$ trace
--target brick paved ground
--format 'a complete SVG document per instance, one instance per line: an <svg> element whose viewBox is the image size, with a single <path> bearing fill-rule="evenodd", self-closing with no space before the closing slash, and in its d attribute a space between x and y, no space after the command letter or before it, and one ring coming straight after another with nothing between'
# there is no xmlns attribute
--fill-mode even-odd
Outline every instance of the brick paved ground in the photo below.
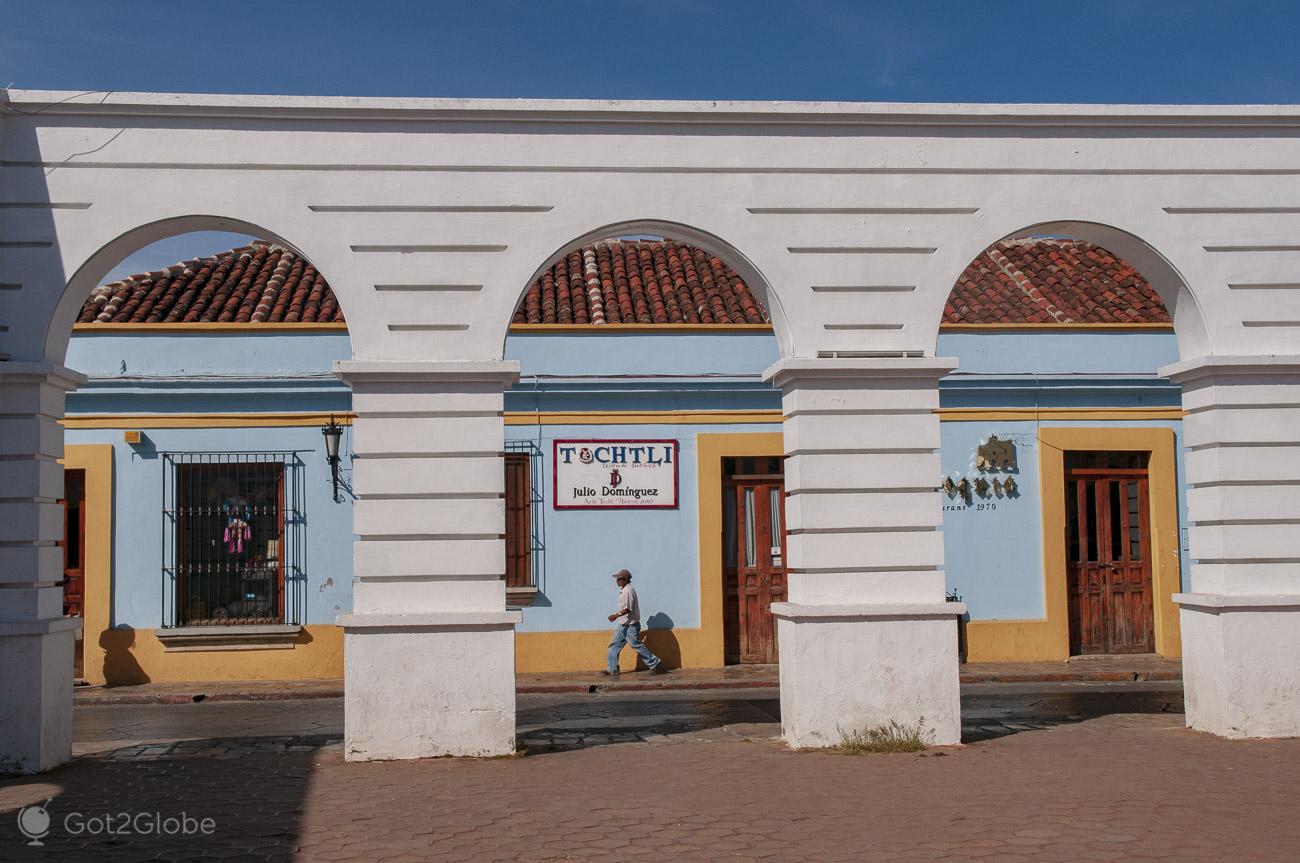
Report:
<svg viewBox="0 0 1300 863"><path fill-rule="evenodd" d="M1058 715L1040 728L919 755L850 756L787 750L778 742L762 699L749 701L735 711L708 701L689 709L644 699L658 715L714 715L728 721L630 743L611 743L518 758L348 764L330 736L207 740L124 757L111 752L84 757L45 776L0 782L0 860L472 860L476 861L661 860L892 861L929 860L1295 860L1300 846L1300 741L1227 741L1188 731L1177 713L1124 713L1088 719ZM214 835L195 839L144 837L68 837L63 826L66 815L123 811L214 818ZM54 829L42 849L22 845L13 813L18 806L53 796ZM554 699L528 708L538 728L578 719ZM602 723L636 718L635 708L594 709ZM154 712L192 708L147 707Z"/></svg>

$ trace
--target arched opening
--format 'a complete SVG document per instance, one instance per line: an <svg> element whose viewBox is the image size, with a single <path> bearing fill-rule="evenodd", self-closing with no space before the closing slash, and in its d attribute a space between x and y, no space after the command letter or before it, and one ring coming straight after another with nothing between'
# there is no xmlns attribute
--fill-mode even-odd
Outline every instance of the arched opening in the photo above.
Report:
<svg viewBox="0 0 1300 863"><path fill-rule="evenodd" d="M769 305L772 295L756 269L728 244L685 226L638 220L598 229L560 248L532 275L513 313L503 355L521 363L521 382L506 394L507 504L507 557L513 594L532 588L517 637L517 662L521 672L587 669L608 651L605 615L619 596L608 575L628 568L638 593L647 646L670 667L716 668L730 663L775 663L778 651L769 604L785 599L783 464L780 393L762 380L762 371L781 357L780 311ZM630 672L638 659L625 650L622 669Z"/></svg>
<svg viewBox="0 0 1300 863"><path fill-rule="evenodd" d="M46 333L47 354L87 378L64 403L64 572L72 607L84 620L80 675L91 684L341 677L341 637L333 618L351 607L351 396L331 365L352 355L344 312L333 288L305 255L272 233L236 220L197 216L156 222L126 233L92 255L70 279ZM324 429L338 428L338 460L331 465Z"/></svg>
<svg viewBox="0 0 1300 863"><path fill-rule="evenodd" d="M656 283L664 282L665 293L674 293L673 286L679 277L685 281L688 291L675 291L683 298L678 311L666 308L659 314L648 292L643 298L645 308L639 309L633 296L628 315L618 302L604 304L609 310L604 323L714 323L721 317L731 324L748 323L769 325L784 356L789 354L790 337L780 300L761 271L737 248L719 237L685 224L652 219L640 219L609 224L590 231L559 246L528 278L507 324L529 323L528 295L548 272L552 272L576 250L611 240L633 241L640 239L669 243L692 252L680 259L681 272L669 257L666 271L661 275L656 265L646 268L628 259L624 262L629 273L641 269L641 289L646 290ZM688 273L692 268L715 275L714 284L699 283L699 294ZM725 279L734 279L744 286L739 293L719 283ZM539 308L533 316L545 323L545 309ZM689 301L698 294L703 303ZM572 262L575 273L579 262Z"/></svg>
<svg viewBox="0 0 1300 863"><path fill-rule="evenodd" d="M48 321L45 338L45 357L56 362L62 359L74 323L80 319L84 304L94 289L110 282L109 275L125 262L143 254L148 259L161 252L182 251L172 265L184 267L188 260L199 260L234 248L242 242L255 240L284 249L315 271L309 256L291 242L273 231L246 221L220 216L196 214L166 218L131 229L110 240L89 256L71 275ZM119 272L114 275L125 277L132 274ZM246 299L241 291L239 300ZM168 265L160 265L159 272ZM158 280L151 280L152 288Z"/></svg>
<svg viewBox="0 0 1300 863"><path fill-rule="evenodd" d="M965 268L948 296L938 338L938 354L958 358L961 366L939 383L946 585L968 604L967 655L974 661L1060 660L1085 655L1154 655L1174 660L1182 654L1174 597L1189 580L1183 541L1187 498L1182 481L1181 388L1160 376L1159 369L1178 360L1180 352L1205 350L1206 329L1190 292L1174 268L1150 246L1121 230L1089 223L1056 221L1025 228L990 245Z"/></svg>

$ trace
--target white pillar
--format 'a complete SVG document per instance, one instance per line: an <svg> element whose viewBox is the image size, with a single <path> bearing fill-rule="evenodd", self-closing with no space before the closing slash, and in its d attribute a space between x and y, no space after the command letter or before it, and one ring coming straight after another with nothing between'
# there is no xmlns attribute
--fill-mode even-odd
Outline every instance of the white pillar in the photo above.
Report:
<svg viewBox="0 0 1300 863"><path fill-rule="evenodd" d="M945 602L939 473L938 379L957 365L955 360L930 358L788 359L769 368L764 376L783 391L790 601L772 605L778 620L783 737L793 747L835 746L842 734L895 722L929 729L936 744L960 741L959 692L956 618L965 610L961 604Z"/></svg>
<svg viewBox="0 0 1300 863"><path fill-rule="evenodd" d="M352 361L336 363L336 372L351 385L356 418L353 432L355 509L353 613L338 618L345 631L345 757L350 760L401 759L447 755L490 756L515 752L514 628L522 615L506 611L504 577L503 391L519 377L515 362L422 362Z"/></svg>
<svg viewBox="0 0 1300 863"><path fill-rule="evenodd" d="M65 393L84 381L84 377L64 367L42 363L0 362L0 774L39 772L70 759L74 641L82 619L63 617L63 557L57 544L63 535L63 515L58 500L63 497L63 432L58 423L63 413Z"/></svg>
<svg viewBox="0 0 1300 863"><path fill-rule="evenodd" d="M1174 597L1180 605L1187 723L1190 727L1228 737L1300 737L1300 356L1209 357L1172 364L1160 372L1183 386L1184 429L1193 592Z"/></svg>

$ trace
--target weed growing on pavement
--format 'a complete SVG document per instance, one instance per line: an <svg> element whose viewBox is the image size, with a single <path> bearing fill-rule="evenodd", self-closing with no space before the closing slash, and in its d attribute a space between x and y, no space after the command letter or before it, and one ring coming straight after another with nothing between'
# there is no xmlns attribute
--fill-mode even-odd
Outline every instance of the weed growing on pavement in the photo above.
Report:
<svg viewBox="0 0 1300 863"><path fill-rule="evenodd" d="M839 745L831 748L834 753L854 755L892 753L912 753L924 751L934 740L934 729L924 729L923 718L914 724L902 724L892 719L886 724L855 731L840 729L841 741Z"/></svg>

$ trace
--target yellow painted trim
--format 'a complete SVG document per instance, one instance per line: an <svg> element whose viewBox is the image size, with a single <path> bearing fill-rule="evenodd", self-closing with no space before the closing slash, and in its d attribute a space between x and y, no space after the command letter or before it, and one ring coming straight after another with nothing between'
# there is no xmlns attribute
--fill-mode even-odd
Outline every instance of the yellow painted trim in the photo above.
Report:
<svg viewBox="0 0 1300 863"><path fill-rule="evenodd" d="M645 412L629 411L577 411L507 412L504 416L504 423L509 426L538 425L641 424L723 424L778 423L782 421L782 411L776 409L770 410L736 411L718 410Z"/></svg>
<svg viewBox="0 0 1300 863"><path fill-rule="evenodd" d="M773 332L773 326L769 324L628 324L617 323L595 324L516 324L509 325L509 334L554 334L577 335L639 334L658 334L750 332Z"/></svg>
<svg viewBox="0 0 1300 863"><path fill-rule="evenodd" d="M1132 428L1092 427L1084 428L1039 428L1041 499L1043 532L1045 620L973 621L967 626L970 662L1060 660L1069 658L1069 622L1065 540L1064 451L1147 451L1151 453L1148 467L1152 550L1153 608L1156 652L1168 658L1181 657L1179 614L1171 596L1180 591L1179 540L1174 430L1168 428Z"/></svg>
<svg viewBox="0 0 1300 863"><path fill-rule="evenodd" d="M739 434L723 433L696 435L698 483L697 496L699 530L700 614L701 626L697 628L644 631L644 637L651 650L674 667L697 668L717 668L724 664L722 536L722 458L733 456L779 456L784 454L783 436L780 432ZM601 667L611 635L608 630L589 631L521 632L516 634L516 668L519 673L588 670ZM627 671L635 667L635 656L625 650L622 668Z"/></svg>
<svg viewBox="0 0 1300 863"><path fill-rule="evenodd" d="M147 334L204 333L262 333L266 334L283 333L306 333L347 332L347 324L334 322L289 322L267 323L207 322L181 323L110 323L77 323L73 325L73 333L98 333L102 334L139 333Z"/></svg>
<svg viewBox="0 0 1300 863"><path fill-rule="evenodd" d="M83 602L83 675L90 683L104 683L105 653L101 638L110 626L113 533L112 529L114 452L113 444L86 444L82 445L65 445L62 463L65 469L85 470L85 528Z"/></svg>
<svg viewBox="0 0 1300 863"><path fill-rule="evenodd" d="M724 578L722 557L723 513L722 499L723 461L725 457L758 457L783 456L785 452L783 432L736 434L700 434L696 436L697 463L698 467L697 488L700 571L700 618L706 628L711 630L710 657L713 666L721 666L724 661L723 582Z"/></svg>
<svg viewBox="0 0 1300 863"><path fill-rule="evenodd" d="M232 413L120 414L90 414L66 416L59 422L67 429L192 428L269 427L323 426L329 422L331 415L339 425L351 425L356 415L350 413L287 412L283 413Z"/></svg>
<svg viewBox="0 0 1300 863"><path fill-rule="evenodd" d="M945 323L940 325L940 332L973 333L982 333L995 331L1048 332L1072 331L1077 332L1111 332L1115 331L1132 332L1174 332L1174 324L1148 323L1059 323L1045 324L1011 323L959 324Z"/></svg>
<svg viewBox="0 0 1300 863"><path fill-rule="evenodd" d="M942 421L1088 421L1111 420L1179 420L1184 418L1185 412L1180 408L1169 407L1165 408L1018 408L996 409L970 408L939 408L934 411Z"/></svg>

